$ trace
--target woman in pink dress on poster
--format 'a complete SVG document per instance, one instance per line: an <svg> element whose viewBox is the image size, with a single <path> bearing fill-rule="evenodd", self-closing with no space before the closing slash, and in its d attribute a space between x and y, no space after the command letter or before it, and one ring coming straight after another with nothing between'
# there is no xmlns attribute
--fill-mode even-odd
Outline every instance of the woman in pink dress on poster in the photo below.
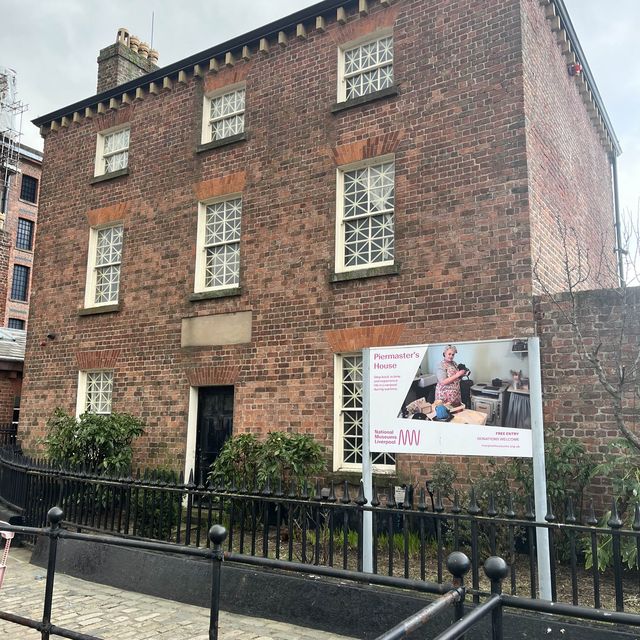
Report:
<svg viewBox="0 0 640 640"><path fill-rule="evenodd" d="M440 400L449 405L458 406L461 404L461 398L460 379L469 373L467 370L458 370L458 366L454 359L457 350L454 345L448 345L443 352L443 361L439 363L436 371L437 381L435 396L435 400Z"/></svg>

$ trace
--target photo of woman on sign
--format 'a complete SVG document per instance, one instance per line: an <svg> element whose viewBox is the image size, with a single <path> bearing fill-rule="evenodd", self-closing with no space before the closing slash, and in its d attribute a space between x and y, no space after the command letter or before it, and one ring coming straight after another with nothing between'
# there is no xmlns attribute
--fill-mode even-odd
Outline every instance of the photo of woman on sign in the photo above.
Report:
<svg viewBox="0 0 640 640"><path fill-rule="evenodd" d="M439 364L436 371L437 381L435 396L435 400L441 400L445 403L454 406L459 406L462 402L461 398L460 379L469 374L469 370L463 369L459 370L458 365L454 359L458 349L452 344L446 346L443 352L443 359Z"/></svg>

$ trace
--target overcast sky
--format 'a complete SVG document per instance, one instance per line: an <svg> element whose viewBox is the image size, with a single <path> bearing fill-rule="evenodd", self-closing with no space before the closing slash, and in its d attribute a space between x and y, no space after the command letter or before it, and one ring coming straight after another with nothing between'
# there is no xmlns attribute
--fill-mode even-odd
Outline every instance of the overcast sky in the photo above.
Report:
<svg viewBox="0 0 640 640"><path fill-rule="evenodd" d="M19 99L29 105L29 110L23 117L23 143L42 149L42 141L30 120L95 94L97 73L96 58L99 50L115 41L117 28L123 26L146 42L151 42L152 11L154 15L153 45L160 53L159 65L164 66L313 4L306 0L182 0L100 0L0 0L0 65L17 71ZM640 67L636 66L640 20L640 0L614 0L610 4L598 0L564 0L623 150L619 163L620 191L623 208L637 215L640 189Z"/></svg>

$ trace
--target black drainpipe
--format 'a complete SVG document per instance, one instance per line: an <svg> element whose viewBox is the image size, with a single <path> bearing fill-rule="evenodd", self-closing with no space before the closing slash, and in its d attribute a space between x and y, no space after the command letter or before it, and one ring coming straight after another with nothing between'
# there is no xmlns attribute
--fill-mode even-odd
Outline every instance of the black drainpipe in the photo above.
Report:
<svg viewBox="0 0 640 640"><path fill-rule="evenodd" d="M622 247L621 226L619 204L618 182L617 161L615 151L610 154L611 160L613 184L614 210L614 222L616 237L616 246L614 250L616 252L618 261L618 275L620 285L624 286L624 271L623 254L626 250Z"/></svg>

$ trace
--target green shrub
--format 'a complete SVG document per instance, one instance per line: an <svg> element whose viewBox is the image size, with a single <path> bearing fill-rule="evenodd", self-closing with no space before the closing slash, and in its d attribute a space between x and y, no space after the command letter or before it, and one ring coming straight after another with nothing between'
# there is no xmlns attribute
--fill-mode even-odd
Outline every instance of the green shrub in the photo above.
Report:
<svg viewBox="0 0 640 640"><path fill-rule="evenodd" d="M78 419L57 408L47 424L47 433L44 442L47 458L56 464L74 467L84 466L113 475L129 474L132 458L132 440L143 433L144 423L131 415L114 413L107 415L84 413Z"/></svg>
<svg viewBox="0 0 640 640"><path fill-rule="evenodd" d="M226 441L218 457L211 466L210 480L222 479L226 485L244 486L252 490L256 482L261 487L269 481L273 489L281 478L286 489L293 484L299 489L305 481L322 472L325 468L323 449L310 435L279 432L268 433L266 440L260 442L253 434L242 434L231 438Z"/></svg>

